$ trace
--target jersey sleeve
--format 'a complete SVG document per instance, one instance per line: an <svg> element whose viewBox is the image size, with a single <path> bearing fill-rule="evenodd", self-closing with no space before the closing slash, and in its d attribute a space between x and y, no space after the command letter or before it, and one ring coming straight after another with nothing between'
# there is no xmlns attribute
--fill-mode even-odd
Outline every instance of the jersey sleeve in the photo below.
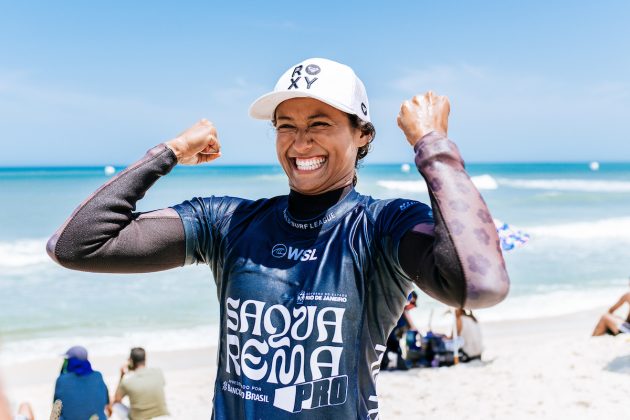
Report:
<svg viewBox="0 0 630 420"><path fill-rule="evenodd" d="M172 207L179 215L184 226L185 244L185 264L196 264L200 263L209 264L218 256L220 246L229 226L230 218L243 202L248 200L231 197L218 197L213 196L206 198L195 198Z"/></svg>
<svg viewBox="0 0 630 420"><path fill-rule="evenodd" d="M402 199L396 199L385 202L376 218L376 229L378 245L382 254L383 262L387 265L387 269L393 274L395 280L399 282L411 282L412 280L403 268L400 263L398 250L401 239L407 232L415 226L421 224L433 225L433 214L430 207L418 201Z"/></svg>

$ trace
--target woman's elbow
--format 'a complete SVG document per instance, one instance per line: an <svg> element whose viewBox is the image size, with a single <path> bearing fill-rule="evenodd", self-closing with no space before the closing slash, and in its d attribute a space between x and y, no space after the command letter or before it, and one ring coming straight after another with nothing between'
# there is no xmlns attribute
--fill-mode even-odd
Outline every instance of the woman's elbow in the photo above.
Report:
<svg viewBox="0 0 630 420"><path fill-rule="evenodd" d="M57 252L57 244L59 237L59 235L60 234L56 233L52 236L51 236L47 242L46 247L46 251L50 258L55 262L61 265L63 265L60 260L59 256Z"/></svg>
<svg viewBox="0 0 630 420"><path fill-rule="evenodd" d="M468 285L466 298L464 307L468 309L478 309L490 307L498 304L504 300L508 295L510 282L507 273L505 272L493 278L485 278L483 282L474 282Z"/></svg>
<svg viewBox="0 0 630 420"><path fill-rule="evenodd" d="M52 260L63 267L76 270L81 270L81 266L85 261L79 247L74 245L72 242L60 240L60 235L56 233L47 241L46 248L47 253Z"/></svg>

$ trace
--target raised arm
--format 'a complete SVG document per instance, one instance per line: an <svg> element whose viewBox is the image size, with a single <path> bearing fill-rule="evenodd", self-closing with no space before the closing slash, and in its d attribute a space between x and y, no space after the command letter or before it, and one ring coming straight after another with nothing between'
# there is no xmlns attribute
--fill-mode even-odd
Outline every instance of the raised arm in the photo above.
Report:
<svg viewBox="0 0 630 420"><path fill-rule="evenodd" d="M608 313L612 314L613 313L618 309L625 303L629 303L630 305L630 292L628 292L621 296L621 297L613 306L609 308Z"/></svg>
<svg viewBox="0 0 630 420"><path fill-rule="evenodd" d="M143 198L147 190L162 176L168 174L177 163L194 164L212 161L220 156L220 147L214 126L206 120L202 120L169 142L154 147L141 159L110 180L84 201L48 241L47 250L52 259L64 267L82 271L120 273L134 273L158 271L185 265L185 240L182 222L176 211L170 208L144 213L135 213L136 203Z"/></svg>
<svg viewBox="0 0 630 420"><path fill-rule="evenodd" d="M447 98L429 92L423 96L417 96L402 105L398 123L416 152L415 162L419 171L426 181L434 215L435 225L418 224L402 238L399 248L400 264L420 288L433 297L451 306L469 308L478 308L492 306L505 298L509 288L509 280L493 220L483 199L466 172L463 161L455 144L446 137L450 106Z"/></svg>

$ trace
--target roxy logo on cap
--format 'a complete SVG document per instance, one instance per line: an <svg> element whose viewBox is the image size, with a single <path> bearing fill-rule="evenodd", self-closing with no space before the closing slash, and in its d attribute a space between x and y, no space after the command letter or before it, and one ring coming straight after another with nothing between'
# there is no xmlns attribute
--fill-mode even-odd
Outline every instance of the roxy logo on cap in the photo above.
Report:
<svg viewBox="0 0 630 420"><path fill-rule="evenodd" d="M310 89L314 82L318 80L318 77L309 77L305 75L301 75L303 71L309 75L313 76L319 74L321 70L320 66L313 64L308 64L304 70L304 65L299 65L295 67L292 73L291 78L291 83L287 89L287 90L291 90L292 88L299 89L304 86L308 89Z"/></svg>
<svg viewBox="0 0 630 420"><path fill-rule="evenodd" d="M305 70L309 75L317 75L321 70L321 69L318 65L314 64L308 64Z"/></svg>

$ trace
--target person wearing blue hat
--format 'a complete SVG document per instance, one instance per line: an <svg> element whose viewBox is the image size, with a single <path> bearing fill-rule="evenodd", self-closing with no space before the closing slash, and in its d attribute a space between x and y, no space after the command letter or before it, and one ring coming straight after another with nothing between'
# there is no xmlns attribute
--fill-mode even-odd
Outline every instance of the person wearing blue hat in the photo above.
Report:
<svg viewBox="0 0 630 420"><path fill-rule="evenodd" d="M106 408L109 404L109 395L107 387L100 372L93 370L88 358L87 349L81 346L73 346L63 354L64 360L60 374L56 381L53 401L61 400L62 404L61 420L70 420L87 419L97 416L99 420L107 419L105 412Z"/></svg>
<svg viewBox="0 0 630 420"><path fill-rule="evenodd" d="M473 308L492 306L506 297L509 281L494 223L487 207L465 169L459 150L447 136L450 106L448 98L428 92L403 102L397 121L421 176L425 177L432 206L405 198L377 199L356 192L358 165L367 155L375 135L371 107L364 84L349 66L324 58L308 58L285 70L272 91L256 99L248 111L251 117L268 121L274 127L276 156L287 177L289 194L255 200L226 196L197 197L174 206L145 213L135 213L136 204L159 178L168 174L176 165L193 165L214 161L222 155L216 127L205 118L168 142L155 146L143 158L119 173L83 202L46 244L50 258L65 267L82 271L127 273L159 271L201 262L212 269L220 305L220 325L213 413L214 419L375 419L379 414L376 379L388 336L403 311L409 293L415 286L450 306Z"/></svg>

